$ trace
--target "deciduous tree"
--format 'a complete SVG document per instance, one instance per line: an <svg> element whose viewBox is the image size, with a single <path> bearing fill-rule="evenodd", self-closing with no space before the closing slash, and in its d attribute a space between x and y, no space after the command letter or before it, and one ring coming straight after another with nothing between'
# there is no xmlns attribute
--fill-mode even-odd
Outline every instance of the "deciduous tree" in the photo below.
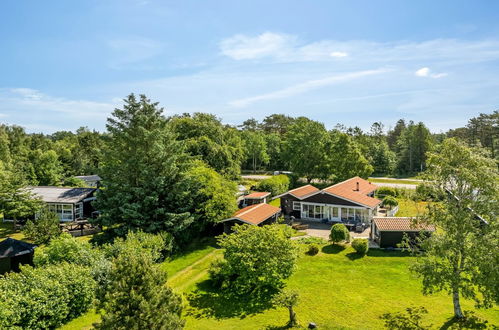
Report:
<svg viewBox="0 0 499 330"><path fill-rule="evenodd" d="M478 151L469 148L454 139L447 139L437 152L429 154L428 164L427 183L438 196L445 196L441 202L432 204L427 217L421 220L435 225L438 229L430 238L423 241L422 253L412 268L423 280L423 293L428 294L440 291L447 291L452 297L455 318L464 318L461 306L461 298L474 299L479 307L488 307L499 302L499 271L497 267L499 263L499 251L496 246L499 239L499 229L497 217L499 209L499 175L496 163Z"/></svg>

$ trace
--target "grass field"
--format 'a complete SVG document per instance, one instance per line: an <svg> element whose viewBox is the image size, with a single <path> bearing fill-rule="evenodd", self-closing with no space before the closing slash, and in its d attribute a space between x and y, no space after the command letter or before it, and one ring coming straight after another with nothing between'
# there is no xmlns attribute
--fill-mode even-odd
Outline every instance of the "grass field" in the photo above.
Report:
<svg viewBox="0 0 499 330"><path fill-rule="evenodd" d="M420 201L421 202L416 202L412 200L409 199L397 198L397 200L399 204L399 209L395 216L402 217L411 217L420 216L426 213L427 211L426 207L428 203Z"/></svg>
<svg viewBox="0 0 499 330"><path fill-rule="evenodd" d="M310 322L316 322L319 329L381 329L383 324L379 317L382 313L401 311L408 306L424 306L429 310L426 320L436 328L442 327L452 316L452 299L444 293L431 296L422 296L420 282L407 268L414 259L401 252L372 250L364 258L359 258L350 247L345 248L325 245L317 256L301 255L296 272L288 281L288 288L296 290L300 293L300 301L296 309L300 323L305 326ZM162 266L170 272L169 283L177 292L184 293L186 329L239 329L282 329L287 320L287 312L284 308L259 310L256 306L248 306L237 301L228 301L218 297L209 287L207 270L210 263L221 256L221 251L205 247L168 262ZM98 315L91 312L64 326L65 330L85 329L98 319ZM483 317L493 324L499 324L499 310L495 309L476 312L479 316ZM471 301L463 301L463 309L473 309Z"/></svg>
<svg viewBox="0 0 499 330"><path fill-rule="evenodd" d="M422 182L414 180L408 179L383 179L373 178L369 178L368 181L375 183L387 183L400 184L404 184L417 185L421 183Z"/></svg>

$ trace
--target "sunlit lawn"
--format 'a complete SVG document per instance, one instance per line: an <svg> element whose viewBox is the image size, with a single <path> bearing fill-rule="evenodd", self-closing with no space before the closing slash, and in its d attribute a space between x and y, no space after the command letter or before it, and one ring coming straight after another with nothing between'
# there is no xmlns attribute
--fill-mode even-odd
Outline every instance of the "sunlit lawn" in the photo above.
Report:
<svg viewBox="0 0 499 330"><path fill-rule="evenodd" d="M424 215L427 211L427 202L416 202L412 200L409 199L397 198L399 209L397 213L396 212L396 216L401 217L412 217Z"/></svg>
<svg viewBox="0 0 499 330"><path fill-rule="evenodd" d="M420 281L407 269L414 259L401 252L372 250L366 257L358 258L350 247L345 248L326 245L318 255L314 256L301 255L296 272L288 281L288 288L296 290L300 293L300 301L296 309L300 323L305 326L310 322L316 322L319 329L380 329L384 325L379 318L383 313L401 311L408 306L425 306L429 312L426 320L438 329L452 316L452 305L451 298L443 293L430 296L422 296ZM229 301L214 296L209 284L207 271L211 261L221 257L221 251L205 247L162 265L170 272L169 283L177 292L184 293L186 325L186 329L276 329L283 326L287 320L287 311L281 308L260 310L256 307L245 305L233 300ZM99 319L92 311L72 322L63 329L83 329ZM493 324L499 324L499 308L476 312ZM189 306L188 292L196 292L196 299L192 300L196 307ZM473 309L473 304L466 300L463 304L463 309Z"/></svg>
<svg viewBox="0 0 499 330"><path fill-rule="evenodd" d="M368 181L375 183L381 183L400 184L404 184L417 185L421 183L422 182L414 180L408 179L383 179L373 178L369 178Z"/></svg>
<svg viewBox="0 0 499 330"><path fill-rule="evenodd" d="M22 232L14 230L14 227L12 222L6 222L0 221L0 241L4 239L9 237L12 238L19 240L23 240L24 239L24 235Z"/></svg>

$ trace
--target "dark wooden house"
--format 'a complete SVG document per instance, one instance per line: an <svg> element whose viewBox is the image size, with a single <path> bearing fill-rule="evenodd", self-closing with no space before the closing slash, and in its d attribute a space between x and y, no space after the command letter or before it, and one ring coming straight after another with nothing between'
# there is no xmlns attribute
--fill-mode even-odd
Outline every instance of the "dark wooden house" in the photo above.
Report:
<svg viewBox="0 0 499 330"><path fill-rule="evenodd" d="M93 188L71 188L47 186L37 186L35 187L30 187L31 191L37 196L41 198L47 205L48 209L56 214L62 222L68 222L92 217L92 213L95 211L91 203L95 200L95 193L97 189Z"/></svg>
<svg viewBox="0 0 499 330"><path fill-rule="evenodd" d="M321 190L311 185L303 186L289 191L277 197L281 197L281 208L284 215L288 217L292 216L298 219L303 219L313 221L322 221L352 223L370 223L372 217L376 215L378 207L381 203L381 201L373 197L375 191L378 187L370 182L359 177L355 177Z"/></svg>
<svg viewBox="0 0 499 330"><path fill-rule="evenodd" d="M10 271L19 271L19 266L23 264L28 264L33 265L33 260L34 250L36 246L32 244L10 238L8 238L0 242L0 275Z"/></svg>
<svg viewBox="0 0 499 330"><path fill-rule="evenodd" d="M378 244L381 248L398 247L400 243L401 243L406 235L410 240L414 240L422 233L431 234L435 229L432 225L416 224L413 223L413 219L408 217L374 217L371 226L370 239Z"/></svg>
<svg viewBox="0 0 499 330"><path fill-rule="evenodd" d="M247 195L243 196L242 202L242 206L244 207L256 204L267 203L270 195L272 193L268 192L254 192Z"/></svg>

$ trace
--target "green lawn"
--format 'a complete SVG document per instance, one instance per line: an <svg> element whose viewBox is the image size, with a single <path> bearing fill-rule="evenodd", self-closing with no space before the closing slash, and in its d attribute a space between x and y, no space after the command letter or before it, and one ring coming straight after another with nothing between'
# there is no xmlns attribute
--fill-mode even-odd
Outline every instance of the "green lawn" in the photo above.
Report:
<svg viewBox="0 0 499 330"><path fill-rule="evenodd" d="M0 221L0 240L2 240L9 237L19 240L23 240L24 239L24 235L22 232L14 230L13 223L11 222L6 222Z"/></svg>
<svg viewBox="0 0 499 330"><path fill-rule="evenodd" d="M401 311L408 306L424 306L430 311L426 319L436 328L441 327L452 315L452 299L444 293L426 297L422 295L420 282L407 268L414 259L401 252L373 250L365 257L359 259L351 248L334 247L326 244L317 256L301 255L296 272L288 281L288 288L296 290L300 293L300 301L296 309L299 321L303 325L313 322L317 323L319 329L381 329L383 324L379 319L380 315L387 312ZM209 288L207 269L212 261L221 256L221 250L203 248L202 252L194 251L172 261L165 263L164 267L170 271L169 283L178 292L184 293L186 325L185 329L239 329L280 329L287 322L287 311L283 308L258 310L258 306L247 306L236 301L227 301L217 297L215 292L208 296ZM84 329L97 320L98 316L91 312L71 322L64 329ZM499 324L499 308L476 312L479 316L483 317L493 324ZM463 309L473 309L471 301L463 301ZM197 292L192 299L191 307L187 297L189 292ZM193 262L184 268L188 261Z"/></svg>
<svg viewBox="0 0 499 330"><path fill-rule="evenodd" d="M277 207L280 207L280 198L276 198L276 199L270 201L269 204Z"/></svg>
<svg viewBox="0 0 499 330"><path fill-rule="evenodd" d="M428 203L420 201L421 202L416 202L412 200L409 199L397 198L397 200L399 204L399 209L395 216L402 217L411 217L420 216L426 213L427 211L426 207Z"/></svg>
<svg viewBox="0 0 499 330"><path fill-rule="evenodd" d="M421 183L422 182L414 180L406 179L385 179L369 178L368 181L375 183L387 183L402 184L406 184L417 185Z"/></svg>

